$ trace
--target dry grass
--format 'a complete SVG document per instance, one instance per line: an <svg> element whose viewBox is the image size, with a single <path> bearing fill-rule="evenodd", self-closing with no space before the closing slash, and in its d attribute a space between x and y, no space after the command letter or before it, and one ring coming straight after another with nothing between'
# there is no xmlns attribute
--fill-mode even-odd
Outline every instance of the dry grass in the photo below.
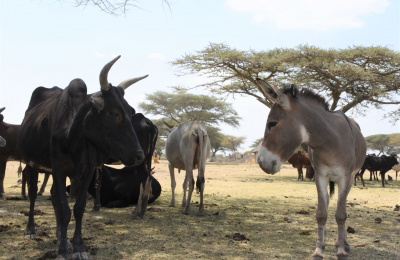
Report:
<svg viewBox="0 0 400 260"><path fill-rule="evenodd" d="M309 181L297 182L296 170L286 165L281 172L274 176L264 174L257 165L210 164L206 165L205 209L206 215L202 217L196 216L198 196L194 195L191 215L182 215L180 207L173 208L168 207L171 196L170 180L166 161L161 161L156 167L155 177L160 181L163 191L159 199L150 208L144 219L140 220L130 218L133 207L121 209L103 209L97 213L89 212L94 202L90 199L84 218L83 235L90 259L279 259L309 259L314 250L317 229L315 215L317 201L315 184ZM355 233L348 233L348 239L352 247L351 259L400 259L400 211L394 211L395 205L400 203L400 182L393 181L384 189L379 183L366 181L367 188L353 187L348 198L348 218L346 225L355 229ZM20 200L0 200L0 259L39 259L54 258L56 250L55 239L55 218L49 197L50 181L46 193L38 199L36 209L44 214L36 216L38 240L24 240L23 235L27 219L22 212L28 210L28 202ZM331 200L327 225L328 233L325 252L325 259L336 259L335 253L336 225L334 217L336 198ZM6 197L20 196L20 185L17 185L17 163L9 163L6 175ZM176 206L181 205L183 173L177 175L177 197ZM235 233L243 234L249 240L237 241L232 238ZM69 225L69 236L73 235L74 221ZM382 223L376 223L375 218L382 218ZM302 211L309 214L298 214ZM393 177L395 172L389 172Z"/></svg>

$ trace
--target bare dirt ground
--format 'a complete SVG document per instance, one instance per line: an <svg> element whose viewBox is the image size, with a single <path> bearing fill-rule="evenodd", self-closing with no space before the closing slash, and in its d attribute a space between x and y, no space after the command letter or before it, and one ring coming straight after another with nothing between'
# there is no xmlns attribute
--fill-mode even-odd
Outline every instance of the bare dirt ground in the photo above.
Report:
<svg viewBox="0 0 400 260"><path fill-rule="evenodd" d="M201 217L196 215L199 196L194 194L190 215L182 215L180 206L184 173L177 174L176 208L168 207L171 196L170 179L166 161L162 160L156 167L155 177L161 183L163 191L157 201L151 205L144 219L134 219L129 216L135 208L110 209L102 208L100 212L92 213L93 200L88 201L83 226L83 236L90 259L309 259L315 248L317 227L315 217L317 202L317 194L315 184L308 180L297 182L297 172L289 165L285 165L280 173L273 176L263 173L258 165L234 164L207 164L206 169L205 204L205 216ZM396 205L400 205L400 181L392 181L383 189L380 182L367 180L365 189L359 185L351 190L348 199L348 218L346 224L348 228L348 240L352 248L349 259L400 259L400 212ZM54 212L49 199L50 179L44 196L38 198L36 208L37 240L24 240L24 231L27 221L28 201L9 199L20 197L21 185L17 183L17 162L9 162L7 166L5 185L5 198L0 200L0 259L54 259L57 248L55 238L55 223ZM330 203L327 227L328 232L326 242L325 259L336 259L335 253L336 225L334 214L336 205L337 194ZM73 219L70 224L68 234L72 237L74 225ZM391 170L388 174L394 177L395 173ZM42 180L44 176L40 175L38 179Z"/></svg>

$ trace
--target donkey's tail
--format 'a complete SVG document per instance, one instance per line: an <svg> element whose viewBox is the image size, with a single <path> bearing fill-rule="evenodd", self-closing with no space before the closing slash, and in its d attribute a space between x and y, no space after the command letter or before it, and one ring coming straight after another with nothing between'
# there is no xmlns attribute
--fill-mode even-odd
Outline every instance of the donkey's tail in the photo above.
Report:
<svg viewBox="0 0 400 260"><path fill-rule="evenodd" d="M329 192L330 198L334 195L335 189L335 183L332 181L330 181L329 184Z"/></svg>

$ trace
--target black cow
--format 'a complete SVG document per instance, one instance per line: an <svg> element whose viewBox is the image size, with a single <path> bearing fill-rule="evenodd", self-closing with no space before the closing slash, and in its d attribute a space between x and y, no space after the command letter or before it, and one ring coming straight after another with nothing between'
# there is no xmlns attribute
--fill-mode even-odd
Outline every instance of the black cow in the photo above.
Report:
<svg viewBox="0 0 400 260"><path fill-rule="evenodd" d="M124 81L117 88L108 83L107 75L111 67L121 57L119 56L104 66L100 74L101 91L88 95L86 85L82 79L73 79L64 90L56 87L50 89L42 87L35 89L19 131L18 138L18 147L22 157L26 163L30 181L29 190L30 207L28 224L25 233L25 237L35 238L34 208L37 189L37 181L38 171L44 171L52 174L53 180L53 185L51 189L51 196L57 223L58 255L56 259L68 259L68 245L67 230L71 217L71 213L66 194L66 176L70 177L72 181L72 193L76 194L76 202L74 207L75 227L74 236L72 240L73 250L73 259L88 259L82 240L82 219L85 208L87 190L96 167L99 167L107 161L121 161L127 165L136 165L142 162L144 158L144 153L140 146L130 120L134 111L124 99L124 92L127 87L147 76Z"/></svg>
<svg viewBox="0 0 400 260"><path fill-rule="evenodd" d="M151 174L152 155L154 151L158 134L158 129L151 121L142 114L139 113L132 116L131 120L132 126L138 138L145 155L145 160L139 166L129 167L122 169L115 169L106 166L99 170L94 185L96 188L96 195L92 194L95 198L93 211L98 211L101 207L109 204L113 201L120 201L119 204L127 206L133 204L137 204L132 216L143 218L147 208L147 205L151 195L159 196L161 189L159 182L152 184L153 178ZM104 180L103 176L102 172L104 172ZM151 193L153 189L153 194Z"/></svg>
<svg viewBox="0 0 400 260"><path fill-rule="evenodd" d="M385 173L390 170L391 170L393 166L399 163L397 160L397 156L395 154L389 155L391 156L381 155L380 157L372 156L370 155L366 156L364 163L360 171L356 174L354 182L355 182L357 176L360 176L363 186L365 186L363 178L363 173L364 175L365 170L374 171L380 171L382 182L382 186L385 187Z"/></svg>
<svg viewBox="0 0 400 260"><path fill-rule="evenodd" d="M154 202L161 194L161 185L153 176L147 177L147 166L143 163L137 166L128 166L121 169L117 169L107 166L103 166L101 170L102 178L100 192L100 203L101 207L114 208L128 207L130 205L135 205L135 203L140 210L140 201L138 204L141 188L148 178L150 179L151 187L150 194L147 201L150 203ZM93 178L88 190L89 194L96 198L97 192L95 185L95 178Z"/></svg>
<svg viewBox="0 0 400 260"><path fill-rule="evenodd" d="M19 125L9 124L3 121L5 117L1 113L6 108L0 108L0 134L7 142L5 146L0 148L0 198L2 198L4 193L4 181L7 161L21 161L21 156L18 149L17 144L17 137L18 133Z"/></svg>

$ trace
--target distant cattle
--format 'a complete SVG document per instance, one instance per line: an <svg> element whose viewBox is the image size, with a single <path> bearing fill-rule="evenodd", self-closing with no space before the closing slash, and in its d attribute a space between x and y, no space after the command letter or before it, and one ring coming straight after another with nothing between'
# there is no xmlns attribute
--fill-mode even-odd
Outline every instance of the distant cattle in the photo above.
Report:
<svg viewBox="0 0 400 260"><path fill-rule="evenodd" d="M85 210L87 190L92 179L95 168L99 167L108 161L120 161L126 165L137 165L143 161L144 154L140 146L130 120L135 112L124 98L125 90L134 83L146 77L135 78L120 83L117 88L108 83L108 73L111 67L121 57L117 57L103 67L100 73L100 81L101 91L88 95L85 82L80 79L73 79L65 89L54 87L50 89L42 87L36 88L32 94L30 102L18 134L18 148L22 157L26 163L30 181L29 190L30 208L25 237L32 239L36 237L35 231L34 210L37 188L38 170L53 174L53 185L51 191L51 196L57 222L58 259L68 259L68 246L67 231L71 217L71 213L66 194L66 179L68 175L72 180L72 193L76 195L76 202L74 206L75 232L72 240L73 250L72 259L89 259L84 247L82 236L82 218Z"/></svg>
<svg viewBox="0 0 400 260"><path fill-rule="evenodd" d="M20 125L8 124L3 121L4 117L1 113L6 108L0 108L0 134L8 139L8 144L4 147L0 148L0 199L4 193L4 181L7 161L21 161L22 159L19 151L17 145L17 138ZM22 172L22 185L21 194L23 199L27 198L25 189L26 185L26 175L20 166L18 170L18 174ZM46 174L43 182L39 192L38 193L39 196L43 194L45 190L46 185L49 178L49 174Z"/></svg>
<svg viewBox="0 0 400 260"><path fill-rule="evenodd" d="M359 176L364 187L365 185L363 178L363 175L365 171L365 170L374 171L380 171L382 182L382 186L385 187L385 173L390 170L391 170L393 166L399 163L396 155L393 154L389 156L383 155L379 157L374 156L370 155L366 156L364 163L361 169L356 175L354 178L354 183L356 186L356 177Z"/></svg>
<svg viewBox="0 0 400 260"><path fill-rule="evenodd" d="M400 170L400 164L396 164L396 165L393 166L392 169L393 170L396 172L396 182L397 180L398 173ZM400 163L400 158L397 158L397 161Z"/></svg>
<svg viewBox="0 0 400 260"><path fill-rule="evenodd" d="M18 128L19 130L20 125L9 124L4 122L4 117L1 113L6 108L0 108L0 134L6 141L6 145L0 148L0 198L2 198L4 193L4 181L7 161L21 161L21 156L18 149L17 144Z"/></svg>
<svg viewBox="0 0 400 260"><path fill-rule="evenodd" d="M174 168L186 171L183 187L184 194L182 202L183 212L185 214L189 214L191 198L194 188L194 184L193 169L198 168L198 174L196 186L200 192L200 201L198 215L204 215L204 210L203 199L205 180L205 168L206 160L209 155L211 147L209 138L206 129L197 122L193 121L186 123L181 123L178 127L174 127L164 122L171 130L166 142L166 156L169 163L169 169L171 177L172 198L170 204L173 208L175 205L175 193L174 193L176 185L174 172ZM189 185L188 196L186 200L186 192Z"/></svg>
<svg viewBox="0 0 400 260"><path fill-rule="evenodd" d="M115 169L107 166L101 167L96 175L97 179L93 185L96 186L95 203L93 211L99 210L100 206L115 207L109 205L121 205L118 207L125 207L133 204L137 204L132 216L143 218L147 208L148 201L151 201L151 196L154 200L161 194L161 187L157 180L151 175L152 155L155 149L158 133L158 129L152 122L141 113L137 113L131 117L132 126L138 138L141 147L144 152L145 158L140 165L131 167L126 167L122 169Z"/></svg>
<svg viewBox="0 0 400 260"><path fill-rule="evenodd" d="M301 180L302 182L303 178L303 171L302 169L303 167L307 169L307 176L310 180L313 179L314 175L314 171L312 168L308 153L303 153L299 151L295 153L288 159L288 162L295 168L297 168L298 172L298 181Z"/></svg>

